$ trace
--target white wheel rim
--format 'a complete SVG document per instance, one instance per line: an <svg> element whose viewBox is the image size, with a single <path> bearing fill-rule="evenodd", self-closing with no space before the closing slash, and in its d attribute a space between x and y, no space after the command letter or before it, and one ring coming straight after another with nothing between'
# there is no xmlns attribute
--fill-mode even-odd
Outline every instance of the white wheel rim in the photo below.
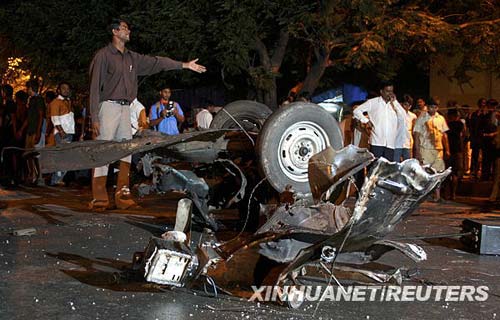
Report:
<svg viewBox="0 0 500 320"><path fill-rule="evenodd" d="M279 141L278 156L280 168L285 175L292 180L298 182L308 182L308 162L311 157L326 148L330 143L328 136L325 131L318 124L308 121L302 121L293 124L284 132Z"/></svg>

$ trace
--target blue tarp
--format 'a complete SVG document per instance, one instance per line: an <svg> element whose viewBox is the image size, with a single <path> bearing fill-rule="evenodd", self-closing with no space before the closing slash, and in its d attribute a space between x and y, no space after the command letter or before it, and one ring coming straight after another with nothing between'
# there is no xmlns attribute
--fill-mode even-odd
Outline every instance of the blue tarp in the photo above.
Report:
<svg viewBox="0 0 500 320"><path fill-rule="evenodd" d="M335 88L322 93L313 97L312 98L312 102L317 103L323 102L323 101L336 98L342 98L340 99L335 99L335 102L342 102L347 105L351 105L353 102L366 100L368 93L365 89L359 86L351 84L345 84L341 87Z"/></svg>

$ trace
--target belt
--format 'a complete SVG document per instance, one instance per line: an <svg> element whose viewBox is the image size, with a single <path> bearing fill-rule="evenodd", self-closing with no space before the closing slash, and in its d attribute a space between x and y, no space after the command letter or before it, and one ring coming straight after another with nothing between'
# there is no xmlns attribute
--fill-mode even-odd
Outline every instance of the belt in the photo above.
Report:
<svg viewBox="0 0 500 320"><path fill-rule="evenodd" d="M123 105L130 105L130 102L128 100L124 99L118 99L114 100L110 99L111 100L106 100L109 102L118 104Z"/></svg>

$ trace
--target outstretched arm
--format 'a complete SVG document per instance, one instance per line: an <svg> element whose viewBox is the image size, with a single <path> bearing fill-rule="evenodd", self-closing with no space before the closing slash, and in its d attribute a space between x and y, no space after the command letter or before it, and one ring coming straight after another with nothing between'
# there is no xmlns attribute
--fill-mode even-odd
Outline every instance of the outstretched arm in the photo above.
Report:
<svg viewBox="0 0 500 320"><path fill-rule="evenodd" d="M182 68L185 69L189 69L195 72L202 73L206 71L206 67L202 65L198 64L197 65L198 58L187 62L183 62L182 64Z"/></svg>

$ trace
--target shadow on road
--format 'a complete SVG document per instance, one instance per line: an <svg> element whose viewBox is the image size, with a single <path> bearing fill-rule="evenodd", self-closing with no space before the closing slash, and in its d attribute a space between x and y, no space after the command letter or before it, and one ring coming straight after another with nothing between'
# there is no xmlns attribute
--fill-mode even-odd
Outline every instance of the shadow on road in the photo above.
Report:
<svg viewBox="0 0 500 320"><path fill-rule="evenodd" d="M159 292L164 291L157 285L144 282L139 273L132 270L132 263L118 260L114 260L106 258L99 258L93 259L70 253L58 252L60 253L47 253L48 256L70 263L80 266L84 270L60 269L60 271L73 278L85 284L105 289L116 291L139 292Z"/></svg>

